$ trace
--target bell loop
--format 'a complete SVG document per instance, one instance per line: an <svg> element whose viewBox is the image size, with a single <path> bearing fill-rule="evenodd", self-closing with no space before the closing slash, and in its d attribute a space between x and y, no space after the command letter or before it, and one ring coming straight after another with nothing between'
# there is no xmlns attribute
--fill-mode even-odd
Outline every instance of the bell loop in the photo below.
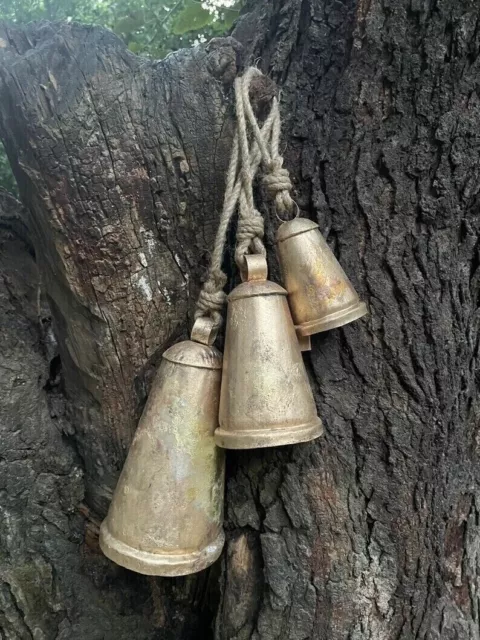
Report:
<svg viewBox="0 0 480 640"><path fill-rule="evenodd" d="M246 282L257 281L266 281L268 274L268 267L265 255L257 254L249 254L244 256L244 259L241 271L242 281Z"/></svg>
<svg viewBox="0 0 480 640"><path fill-rule="evenodd" d="M195 321L191 333L191 340L207 346L212 346L216 339L218 332L218 327L214 320L204 316L200 316Z"/></svg>
<svg viewBox="0 0 480 640"><path fill-rule="evenodd" d="M275 210L275 214L277 218L280 222L288 222L292 220L297 219L300 215L300 209L296 201L288 194L289 202L289 207L284 207L286 206L280 207L276 206ZM289 209L291 213L294 212L293 217L283 218L279 213L280 210L284 211L288 210Z"/></svg>

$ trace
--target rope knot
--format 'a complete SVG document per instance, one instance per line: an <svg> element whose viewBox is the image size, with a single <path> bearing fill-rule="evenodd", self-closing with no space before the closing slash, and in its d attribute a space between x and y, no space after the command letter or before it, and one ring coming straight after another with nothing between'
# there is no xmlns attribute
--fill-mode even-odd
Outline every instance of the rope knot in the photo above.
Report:
<svg viewBox="0 0 480 640"><path fill-rule="evenodd" d="M258 211L254 210L248 217L243 216L239 218L237 230L237 245L235 253L235 260L240 269L242 269L244 256L249 253L264 254L266 253L262 240L264 233L264 222Z"/></svg>
<svg viewBox="0 0 480 640"><path fill-rule="evenodd" d="M205 282L204 286L200 292L196 307L196 310L194 315L195 319L204 316L211 317L214 323L215 329L221 328L222 320L222 313L227 297L224 291L222 290L225 283L215 282L214 277Z"/></svg>
<svg viewBox="0 0 480 640"><path fill-rule="evenodd" d="M292 183L290 179L288 170L282 167L283 162L283 158L278 157L267 163L266 167L268 172L263 177L263 183L268 193L275 201L277 209L281 213L292 212L294 208L294 202L290 194L293 187Z"/></svg>
<svg viewBox="0 0 480 640"><path fill-rule="evenodd" d="M269 194L275 198L278 192L286 191L288 192L292 190L292 184L290 179L288 170L282 167L277 166L263 177L263 183Z"/></svg>
<svg viewBox="0 0 480 640"><path fill-rule="evenodd" d="M264 235L264 222L258 211L256 211L251 217L245 218L240 218L238 222L237 235L237 240L239 244L248 241L248 243L255 238L259 238L262 239Z"/></svg>

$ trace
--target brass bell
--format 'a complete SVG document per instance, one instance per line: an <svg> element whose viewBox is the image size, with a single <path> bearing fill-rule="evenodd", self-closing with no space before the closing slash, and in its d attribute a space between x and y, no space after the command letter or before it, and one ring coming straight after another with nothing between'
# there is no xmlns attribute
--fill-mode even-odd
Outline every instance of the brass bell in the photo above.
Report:
<svg viewBox="0 0 480 640"><path fill-rule="evenodd" d="M290 444L309 441L323 434L322 422L317 415L315 404L286 298L287 292L280 286L267 280L267 265L264 256L250 255L245 257L246 265L246 281L235 288L228 297L228 309L219 413L219 427L215 433L215 441L221 447L233 449L255 448Z"/></svg>
<svg viewBox="0 0 480 640"><path fill-rule="evenodd" d="M106 518L100 528L100 545L105 555L118 564L137 572L149 575L178 576L197 572L212 564L220 555L223 545L224 452L214 445L214 431L217 425L222 361L221 353L212 346L214 337L209 319L201 318L196 321L191 340L176 344L165 352L121 474Z"/></svg>
<svg viewBox="0 0 480 640"><path fill-rule="evenodd" d="M359 318L367 313L366 305L360 299L321 233L316 223L304 218L296 218L281 225L278 230L276 239L280 266L284 285L287 290L289 304L298 335L305 336L342 326Z"/></svg>

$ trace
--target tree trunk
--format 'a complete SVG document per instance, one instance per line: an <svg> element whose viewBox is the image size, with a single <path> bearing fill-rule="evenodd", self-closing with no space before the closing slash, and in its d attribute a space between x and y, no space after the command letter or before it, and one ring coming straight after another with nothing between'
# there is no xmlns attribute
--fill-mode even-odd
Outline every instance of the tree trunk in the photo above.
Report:
<svg viewBox="0 0 480 640"><path fill-rule="evenodd" d="M480 274L478 197L480 172L479 8L467 0L259 0L251 1L230 37L153 62L133 56L111 32L70 23L5 27L0 34L0 134L9 155L27 214L5 196L0 203L0 295L3 307L0 373L5 392L1 410L0 505L0 639L82 640L109 639L322 640L479 639L479 463L477 376ZM207 572L181 579L144 578L115 566L99 553L97 535L162 350L187 334L221 206L224 176L233 129L232 82L236 72L255 60L282 89L286 167L292 172L299 208L318 223L371 312L368 318L315 337L305 359L327 435L321 440L294 447L227 453L226 545L222 559ZM278 223L266 204L267 242L273 277L278 279L272 238ZM271 98L271 84L255 87L260 106Z"/></svg>

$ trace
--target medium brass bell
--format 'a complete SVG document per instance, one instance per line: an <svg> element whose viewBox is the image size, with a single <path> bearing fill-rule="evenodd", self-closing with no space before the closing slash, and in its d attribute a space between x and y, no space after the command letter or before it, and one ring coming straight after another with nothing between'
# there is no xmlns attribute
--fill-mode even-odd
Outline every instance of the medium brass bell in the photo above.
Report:
<svg viewBox="0 0 480 640"><path fill-rule="evenodd" d="M214 431L217 425L222 361L221 354L211 345L213 341L207 318L200 318L195 324L191 337L207 344L189 340L174 345L165 352L115 491L108 514L101 526L100 545L105 555L118 564L137 572L149 575L178 576L197 572L212 564L220 555L223 545L224 452L214 445Z"/></svg>
<svg viewBox="0 0 480 640"><path fill-rule="evenodd" d="M366 305L360 299L321 233L316 223L304 218L296 218L281 225L278 230L276 239L280 266L284 285L287 290L289 304L298 335L305 336L342 326L359 318L367 313Z"/></svg>
<svg viewBox="0 0 480 640"><path fill-rule="evenodd" d="M233 449L255 448L290 444L309 441L323 434L323 427L318 415L286 298L287 292L280 286L267 280L267 266L265 258L259 255L248 255L246 259L246 280L232 291L229 296L219 416L219 427L215 433L215 441L221 447Z"/></svg>

